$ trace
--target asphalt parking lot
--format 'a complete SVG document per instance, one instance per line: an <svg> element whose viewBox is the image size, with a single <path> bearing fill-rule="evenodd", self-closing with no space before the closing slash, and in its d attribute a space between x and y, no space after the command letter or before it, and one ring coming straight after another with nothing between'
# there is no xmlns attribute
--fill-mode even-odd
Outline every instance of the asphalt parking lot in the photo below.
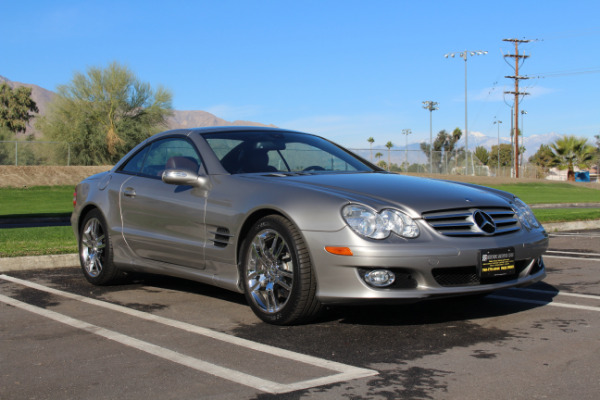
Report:
<svg viewBox="0 0 600 400"><path fill-rule="evenodd" d="M243 296L193 282L154 276L137 276L122 285L102 288L89 286L77 267L9 272L0 275L0 399L232 399L326 399L337 398L364 399L507 399L567 398L596 399L600 390L600 241L600 230L553 233L546 261L548 278L530 288L506 290L484 298L448 299L409 305L329 308L315 324L281 328L261 323L250 311Z"/></svg>

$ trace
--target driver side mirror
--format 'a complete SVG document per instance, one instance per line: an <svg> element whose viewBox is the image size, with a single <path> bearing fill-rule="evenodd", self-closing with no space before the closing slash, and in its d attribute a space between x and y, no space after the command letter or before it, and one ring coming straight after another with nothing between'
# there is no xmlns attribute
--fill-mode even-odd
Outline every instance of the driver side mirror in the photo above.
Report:
<svg viewBox="0 0 600 400"><path fill-rule="evenodd" d="M172 169L168 169L163 172L162 177L162 181L168 184L175 185L187 185L192 186L203 189L208 189L209 185L209 179L205 176L201 176L193 172L188 170Z"/></svg>

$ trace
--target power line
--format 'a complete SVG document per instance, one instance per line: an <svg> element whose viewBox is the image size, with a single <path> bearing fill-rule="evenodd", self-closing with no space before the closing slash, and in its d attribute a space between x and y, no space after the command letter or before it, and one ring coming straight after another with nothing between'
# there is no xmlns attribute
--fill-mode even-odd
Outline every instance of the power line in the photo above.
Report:
<svg viewBox="0 0 600 400"><path fill-rule="evenodd" d="M564 71L541 73L532 74L531 78L537 79L538 78L544 78L561 76L578 75L587 74L600 73L600 68L596 68L594 69L582 70Z"/></svg>

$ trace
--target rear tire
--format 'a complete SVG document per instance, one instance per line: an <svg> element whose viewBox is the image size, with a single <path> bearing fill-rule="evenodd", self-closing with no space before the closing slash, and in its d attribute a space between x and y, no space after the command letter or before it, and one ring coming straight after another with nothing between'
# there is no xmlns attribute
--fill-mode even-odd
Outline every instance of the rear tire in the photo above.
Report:
<svg viewBox="0 0 600 400"><path fill-rule="evenodd" d="M246 298L254 313L265 322L278 325L289 325L307 322L319 313L321 305L316 296L316 280L312 267L308 250L298 229L288 220L281 216L271 215L261 219L251 228L242 245L241 252L241 269L243 286Z"/></svg>
<svg viewBox="0 0 600 400"><path fill-rule="evenodd" d="M86 214L83 221L79 235L79 254L80 264L84 275L87 281L95 285L108 285L116 282L120 276L120 272L115 266L113 262L112 242L110 236L105 220L102 214L98 209L94 209Z"/></svg>

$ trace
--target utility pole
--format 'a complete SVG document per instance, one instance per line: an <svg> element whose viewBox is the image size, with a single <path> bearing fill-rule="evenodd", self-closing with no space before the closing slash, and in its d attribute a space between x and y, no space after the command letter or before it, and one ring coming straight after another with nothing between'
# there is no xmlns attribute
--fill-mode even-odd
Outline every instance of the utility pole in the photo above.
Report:
<svg viewBox="0 0 600 400"><path fill-rule="evenodd" d="M519 81L525 79L529 79L529 77L519 75L519 61L527 58L530 56L523 54L519 54L519 50L518 47L520 43L527 43L531 41L526 39L503 39L503 41L509 42L513 42L515 46L515 54L508 54L503 56L506 57L515 58L515 76L504 76L507 78L514 79L515 89L514 91L507 91L506 94L512 94L515 96L514 105L515 109L511 116L511 117L514 122L515 131L514 160L515 178L519 178L519 146L518 142L519 128L518 122L519 102L519 95L528 95L529 93L519 91Z"/></svg>

